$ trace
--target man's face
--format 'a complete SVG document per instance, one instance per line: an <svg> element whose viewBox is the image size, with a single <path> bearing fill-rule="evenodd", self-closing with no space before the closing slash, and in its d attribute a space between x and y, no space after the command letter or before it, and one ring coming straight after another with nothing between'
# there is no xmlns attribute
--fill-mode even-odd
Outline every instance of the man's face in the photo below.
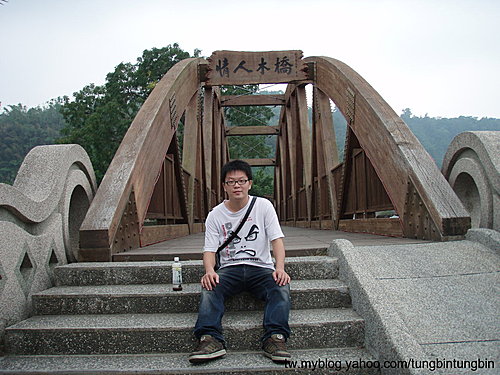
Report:
<svg viewBox="0 0 500 375"><path fill-rule="evenodd" d="M223 187L225 191L228 195L229 200L238 200L247 198L249 190L251 189L252 183L248 178L245 172L241 171L234 171L227 173Z"/></svg>

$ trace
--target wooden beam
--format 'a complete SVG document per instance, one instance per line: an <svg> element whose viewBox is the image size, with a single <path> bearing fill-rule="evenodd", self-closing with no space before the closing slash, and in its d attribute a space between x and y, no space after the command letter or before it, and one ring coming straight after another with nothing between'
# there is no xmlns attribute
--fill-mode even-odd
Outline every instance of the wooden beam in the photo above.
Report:
<svg viewBox="0 0 500 375"><path fill-rule="evenodd" d="M288 169L290 173L288 177L290 185L290 194L292 197L292 217L287 217L287 221L291 219L295 222L297 218L297 207L296 203L297 191L297 183L296 162L297 158L296 149L297 151L296 137L297 133L294 128L292 111L295 107L294 100L290 100L290 108L285 107L285 113L286 139L287 146L286 152L288 152L287 163ZM288 85L287 92L290 92L289 97L294 90L295 85ZM287 195L284 199L288 199Z"/></svg>
<svg viewBox="0 0 500 375"><path fill-rule="evenodd" d="M206 199L208 209L212 207L211 191L212 187L212 156L213 134L213 107L214 93L211 87L205 88L203 111L203 119L202 126L204 161L204 177L207 194Z"/></svg>
<svg viewBox="0 0 500 375"><path fill-rule="evenodd" d="M212 188L216 194L216 200L220 201L222 194L222 188L219 182L222 166L222 157L223 149L222 147L225 128L223 123L222 110L220 106L220 87L214 87L213 116L213 142L212 179Z"/></svg>
<svg viewBox="0 0 500 375"><path fill-rule="evenodd" d="M398 237L402 237L403 233L399 219L381 218L372 218L368 219L355 219L357 220L346 219L340 220L339 225L339 230L347 232L366 233L378 235L382 235Z"/></svg>
<svg viewBox="0 0 500 375"><path fill-rule="evenodd" d="M241 160L245 161L253 167L270 166L275 166L276 164L276 159L264 158L262 159L243 159Z"/></svg>
<svg viewBox="0 0 500 375"><path fill-rule="evenodd" d="M304 183L306 190L306 202L307 216L309 223L311 220L312 208L312 156L311 133L309 125L305 87L301 85L297 87L297 101L298 117L297 119L299 123L298 126L300 133L303 165L301 166L304 171Z"/></svg>
<svg viewBox="0 0 500 375"><path fill-rule="evenodd" d="M396 210L405 223L418 212L406 211L412 207L408 202L410 192L418 195L427 214L435 225L440 237L460 236L465 234L470 227L470 216L437 167L432 159L405 123L373 88L363 78L344 63L328 57L311 57L304 61L316 63L315 78L315 85L334 101L336 105L346 118L349 126L356 136L385 188ZM406 237L414 237L419 235L414 227L403 225ZM412 185L414 190L409 189Z"/></svg>
<svg viewBox="0 0 500 375"><path fill-rule="evenodd" d="M187 224L175 224L173 225L149 226L145 226L142 231L140 235L142 247L161 242L189 235L190 231Z"/></svg>
<svg viewBox="0 0 500 375"><path fill-rule="evenodd" d="M181 116L195 92L199 89L198 66L204 60L199 58L182 60L169 70L156 86L137 114L122 141L98 189L80 229L80 245L82 250L87 251L98 259L111 259L111 255L115 250L115 240L132 191L135 195L137 214L137 237L145 220L150 200L156 184L157 177L172 139L175 134ZM137 246L131 242L129 246ZM104 253L98 256L99 251Z"/></svg>
<svg viewBox="0 0 500 375"><path fill-rule="evenodd" d="M313 145L316 149L317 154L315 154L317 166L317 177L320 178L325 175L327 176L328 194L328 202L333 220L336 221L337 217L337 195L336 190L339 188L335 186L333 176L331 172L339 163L338 151L336 142L336 138L333 125L333 121L329 99L322 91L315 87L313 91L313 129L316 139Z"/></svg>
<svg viewBox="0 0 500 375"><path fill-rule="evenodd" d="M275 181L274 185L276 205L278 216L280 220L286 220L286 193L285 180L286 160L285 141L285 137L282 135L280 135L277 140L277 149L276 153L277 161L277 166L275 169Z"/></svg>
<svg viewBox="0 0 500 375"><path fill-rule="evenodd" d="M279 135L280 131L280 126L231 126L226 128L225 132L226 136L230 136L261 135Z"/></svg>
<svg viewBox="0 0 500 375"><path fill-rule="evenodd" d="M229 95L221 97L221 104L223 107L240 106L268 106L285 105L285 95L277 95L271 94L273 95Z"/></svg>
<svg viewBox="0 0 500 375"><path fill-rule="evenodd" d="M188 206L188 221L190 232L192 232L194 221L194 200L195 190L194 182L196 175L196 170L198 155L201 146L198 142L198 133L200 128L198 116L199 110L199 91L197 91L190 101L186 109L184 130L183 147L182 167L190 174L189 185L187 188Z"/></svg>

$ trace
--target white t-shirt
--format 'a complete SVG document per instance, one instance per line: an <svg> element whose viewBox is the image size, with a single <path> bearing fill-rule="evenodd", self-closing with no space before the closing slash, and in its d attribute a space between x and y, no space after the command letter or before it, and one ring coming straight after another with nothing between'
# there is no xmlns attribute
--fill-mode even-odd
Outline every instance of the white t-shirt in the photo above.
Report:
<svg viewBox="0 0 500 375"><path fill-rule="evenodd" d="M276 212L271 202L264 198L257 198L254 206L246 222L242 227L235 238L220 253L220 268L228 266L244 264L274 269L274 265L271 257L270 248L270 241L284 237L283 233L280 226ZM232 212L222 203L213 208L208 215L205 225L206 226L204 251L216 252L218 248L231 234L231 230L235 230L249 207L252 197L250 196L249 203L238 212Z"/></svg>

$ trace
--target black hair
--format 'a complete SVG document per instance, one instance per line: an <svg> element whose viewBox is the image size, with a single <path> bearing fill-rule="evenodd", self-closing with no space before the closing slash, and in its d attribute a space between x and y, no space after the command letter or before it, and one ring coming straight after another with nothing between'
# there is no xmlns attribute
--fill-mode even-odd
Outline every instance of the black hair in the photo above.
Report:
<svg viewBox="0 0 500 375"><path fill-rule="evenodd" d="M246 162L242 160L232 160L224 165L222 168L221 173L221 182L224 183L225 181L226 175L230 172L236 171L240 171L244 172L249 180L253 179L252 175L252 171L250 165Z"/></svg>

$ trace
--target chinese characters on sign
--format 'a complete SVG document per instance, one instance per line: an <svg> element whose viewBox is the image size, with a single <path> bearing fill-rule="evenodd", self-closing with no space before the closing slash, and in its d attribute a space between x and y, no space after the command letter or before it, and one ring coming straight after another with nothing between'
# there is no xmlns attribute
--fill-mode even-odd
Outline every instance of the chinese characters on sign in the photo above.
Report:
<svg viewBox="0 0 500 375"><path fill-rule="evenodd" d="M305 65L302 61L302 51L248 52L226 51L215 51L209 59L209 66L206 85L256 84L261 83L282 83L307 79L307 75L305 71Z"/></svg>

